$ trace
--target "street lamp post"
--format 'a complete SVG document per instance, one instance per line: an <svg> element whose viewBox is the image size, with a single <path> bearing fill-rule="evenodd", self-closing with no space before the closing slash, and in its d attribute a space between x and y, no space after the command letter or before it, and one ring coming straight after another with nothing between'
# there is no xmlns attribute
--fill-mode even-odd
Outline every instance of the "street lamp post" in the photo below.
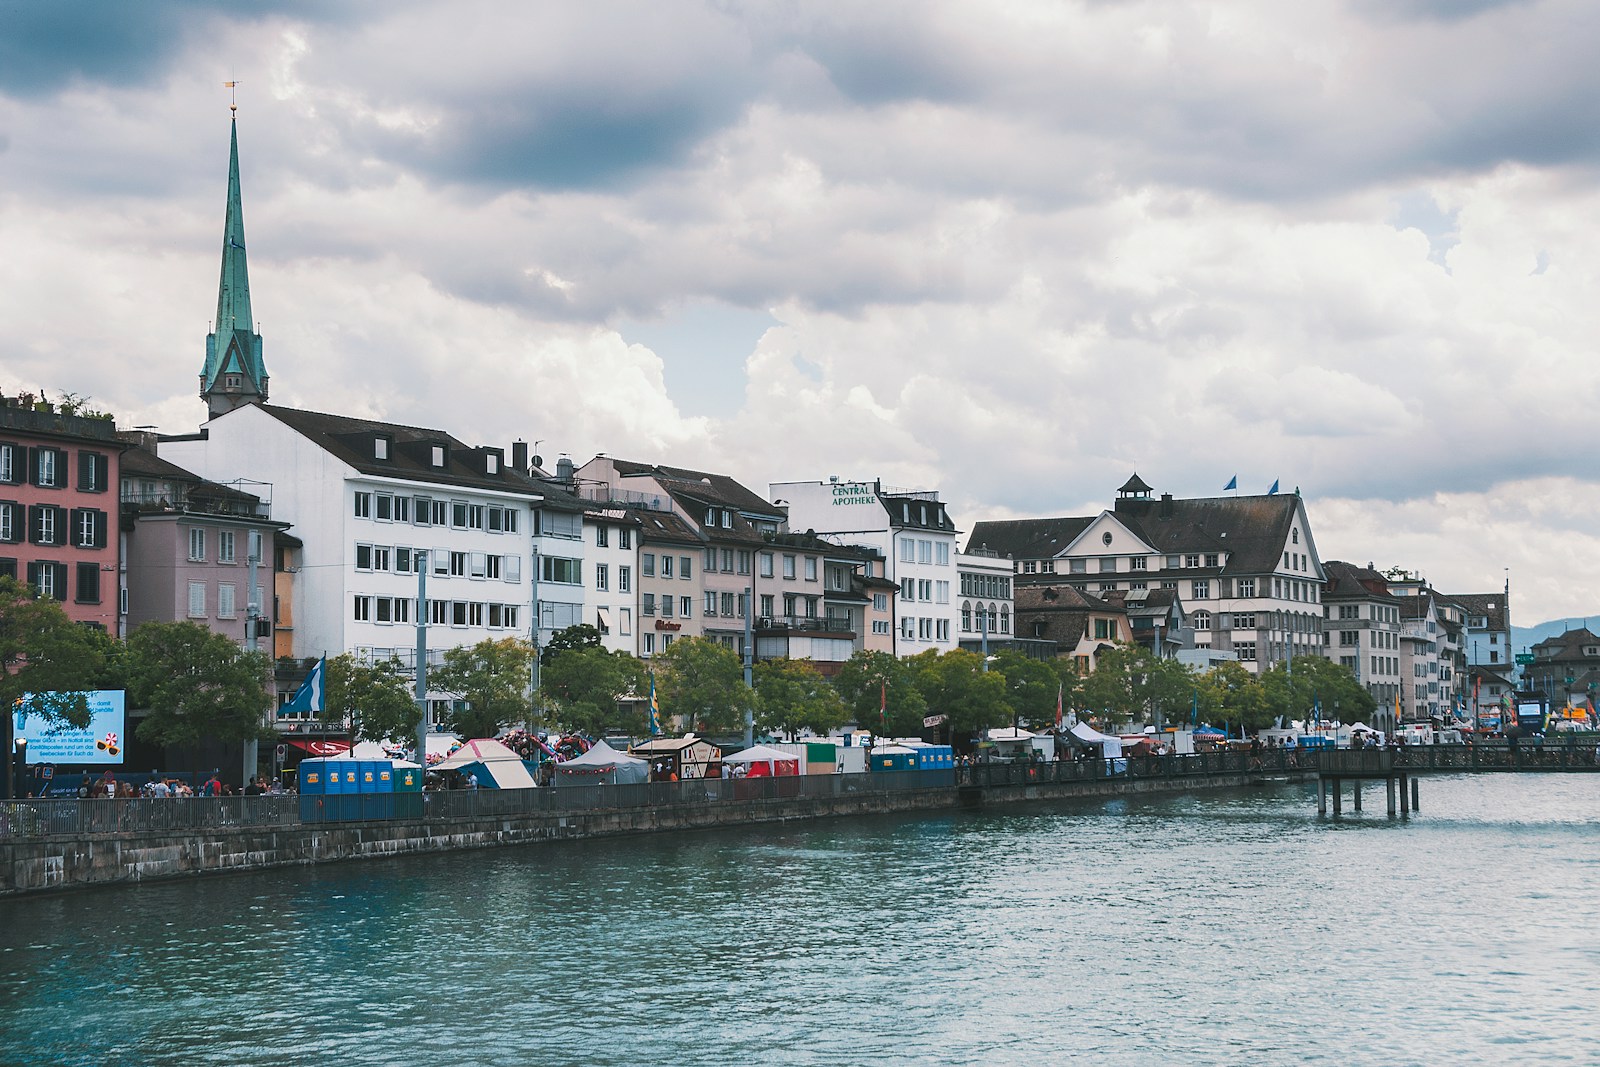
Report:
<svg viewBox="0 0 1600 1067"><path fill-rule="evenodd" d="M17 737L14 741L14 762L12 799L21 799L24 792L24 783L26 771L26 747L28 742L26 737Z"/></svg>

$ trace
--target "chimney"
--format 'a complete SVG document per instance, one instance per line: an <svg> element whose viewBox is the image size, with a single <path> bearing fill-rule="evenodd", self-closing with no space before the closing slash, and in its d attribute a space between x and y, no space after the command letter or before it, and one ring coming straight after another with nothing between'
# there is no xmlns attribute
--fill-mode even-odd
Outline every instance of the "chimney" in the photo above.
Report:
<svg viewBox="0 0 1600 1067"><path fill-rule="evenodd" d="M556 479L564 484L571 485L575 479L575 467L570 457L562 456L557 459Z"/></svg>
<svg viewBox="0 0 1600 1067"><path fill-rule="evenodd" d="M1171 519L1173 512L1173 498L1171 493L1162 493L1160 499L1160 503L1158 515L1160 519Z"/></svg>
<svg viewBox="0 0 1600 1067"><path fill-rule="evenodd" d="M523 440L519 439L512 444L512 465L517 472L525 475L529 473L528 454L528 444Z"/></svg>

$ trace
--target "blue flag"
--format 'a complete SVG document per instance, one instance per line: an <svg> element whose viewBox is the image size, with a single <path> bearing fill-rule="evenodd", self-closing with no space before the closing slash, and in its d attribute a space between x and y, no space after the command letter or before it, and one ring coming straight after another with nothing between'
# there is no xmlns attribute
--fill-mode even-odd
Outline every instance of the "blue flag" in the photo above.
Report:
<svg viewBox="0 0 1600 1067"><path fill-rule="evenodd" d="M1237 490L1237 475L1234 475L1224 488L1224 491L1233 490Z"/></svg>
<svg viewBox="0 0 1600 1067"><path fill-rule="evenodd" d="M288 702L279 710L279 714L298 713L320 714L325 710L324 699L324 684L326 657L322 656Z"/></svg>
<svg viewBox="0 0 1600 1067"><path fill-rule="evenodd" d="M1279 493L1279 482L1276 478L1274 482L1269 490L1267 495L1275 495Z"/></svg>
<svg viewBox="0 0 1600 1067"><path fill-rule="evenodd" d="M653 670L649 675L650 688L648 722L649 735L654 736L660 734L659 707Z"/></svg>

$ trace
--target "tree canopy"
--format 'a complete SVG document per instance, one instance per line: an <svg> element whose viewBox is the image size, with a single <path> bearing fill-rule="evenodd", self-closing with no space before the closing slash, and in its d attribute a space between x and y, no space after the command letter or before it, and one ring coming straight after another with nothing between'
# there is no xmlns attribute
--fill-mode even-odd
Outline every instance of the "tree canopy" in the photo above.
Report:
<svg viewBox="0 0 1600 1067"><path fill-rule="evenodd" d="M37 596L31 589L9 577L0 577L0 698L6 708L35 714L54 726L87 727L91 718L84 691L99 688L113 642L102 632L71 621L57 601ZM6 720L8 736L11 719Z"/></svg>
<svg viewBox="0 0 1600 1067"><path fill-rule="evenodd" d="M920 733L928 705L917 683L917 669L909 662L882 651L860 650L844 663L832 683L844 702L847 713L861 728L883 736L910 736Z"/></svg>
<svg viewBox="0 0 1600 1067"><path fill-rule="evenodd" d="M741 661L737 653L721 644L702 638L680 638L650 661L656 673L658 693L663 719L681 718L685 725L704 733L726 733L742 728L745 709L752 707L752 693L743 685Z"/></svg>
<svg viewBox="0 0 1600 1067"><path fill-rule="evenodd" d="M931 714L946 715L951 737L970 736L986 729L1012 723L1012 707L1009 701L1005 676L996 671L983 671L983 656L977 653L955 648L942 654L933 649L908 659L916 671L916 684ZM921 732L920 721L912 733Z"/></svg>
<svg viewBox="0 0 1600 1067"><path fill-rule="evenodd" d="M134 704L151 710L135 731L140 739L162 745L190 745L210 739L229 743L272 739L275 735L264 719L272 699L268 686L272 660L266 653L244 651L231 639L190 621L145 623L134 630L127 640L129 695Z"/></svg>
<svg viewBox="0 0 1600 1067"><path fill-rule="evenodd" d="M998 673L1005 679L1008 700L1018 721L1032 730L1054 727L1059 700L1065 702L1064 680L1048 662L1028 657L1014 650L1008 649L998 653L989 673Z"/></svg>
<svg viewBox="0 0 1600 1067"><path fill-rule="evenodd" d="M570 729L598 736L615 729L631 733L644 733L647 713L641 705L634 711L622 712L618 698L644 694L644 672L643 662L624 652L611 652L592 644L569 647L556 656L547 659L541 675L540 701L550 719Z"/></svg>
<svg viewBox="0 0 1600 1067"><path fill-rule="evenodd" d="M529 720L532 716L530 690L535 651L529 642L514 637L500 640L487 639L475 645L445 650L443 666L429 671L428 680L431 687L459 698L445 719L449 729L467 738L493 737L510 724Z"/></svg>
<svg viewBox="0 0 1600 1067"><path fill-rule="evenodd" d="M325 720L334 723L350 722L353 736L374 740L403 740L413 738L421 719L421 711L415 699L413 681L394 660L375 664L359 663L352 654L346 653L327 661L324 685Z"/></svg>
<svg viewBox="0 0 1600 1067"><path fill-rule="evenodd" d="M601 632L597 627L589 624L579 623L556 631L541 651L541 663L547 665L563 653L572 650L601 647Z"/></svg>
<svg viewBox="0 0 1600 1067"><path fill-rule="evenodd" d="M799 731L806 729L822 736L844 724L848 717L844 702L837 691L822 675L809 659L777 659L758 663L754 669L754 682L757 698L756 723L767 733L780 734L792 740Z"/></svg>

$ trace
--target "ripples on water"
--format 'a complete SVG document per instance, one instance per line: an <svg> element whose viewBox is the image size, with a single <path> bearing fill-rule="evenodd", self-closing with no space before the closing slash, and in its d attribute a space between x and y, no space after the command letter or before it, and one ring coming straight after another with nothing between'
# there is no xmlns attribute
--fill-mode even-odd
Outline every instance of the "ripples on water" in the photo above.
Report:
<svg viewBox="0 0 1600 1067"><path fill-rule="evenodd" d="M1421 816L1403 824L1384 817L1381 789L1368 789L1366 815L1319 821L1307 786L1112 800L911 818L834 821L411 858L4 901L0 910L0 1064L491 1064L859 1063L1040 1064L1076 1057L1107 1063L1326 1063L1595 1062L1599 981L1593 893L1600 868L1600 775L1423 779Z"/></svg>

